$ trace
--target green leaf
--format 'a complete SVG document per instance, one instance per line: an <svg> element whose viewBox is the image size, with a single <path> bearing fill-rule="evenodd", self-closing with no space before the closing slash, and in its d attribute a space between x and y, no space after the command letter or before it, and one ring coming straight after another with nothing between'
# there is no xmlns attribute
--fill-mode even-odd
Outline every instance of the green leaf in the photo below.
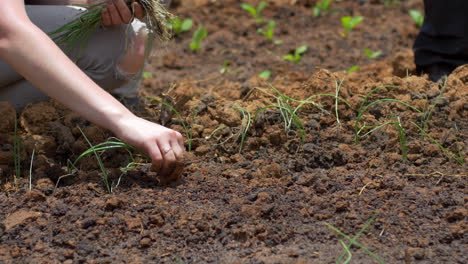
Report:
<svg viewBox="0 0 468 264"><path fill-rule="evenodd" d="M354 66L353 66L347 70L346 71L347 74L349 74L356 71L360 69L360 67L356 65Z"/></svg>
<svg viewBox="0 0 468 264"><path fill-rule="evenodd" d="M260 2L258 6L256 11L258 16L259 15L260 15L265 7L267 6L267 2L263 1L261 2Z"/></svg>
<svg viewBox="0 0 468 264"><path fill-rule="evenodd" d="M423 24L424 20L424 15L423 17L422 13L417 10L410 10L409 13L410 17L414 20L418 28L421 28Z"/></svg>
<svg viewBox="0 0 468 264"><path fill-rule="evenodd" d="M201 41L206 38L208 34L207 30L203 28L199 28L194 32L192 41L190 44L190 49L196 51L200 49L201 47Z"/></svg>
<svg viewBox="0 0 468 264"><path fill-rule="evenodd" d="M188 31L192 28L193 24L193 20L191 19L185 19L182 23L180 27L182 32Z"/></svg>
<svg viewBox="0 0 468 264"><path fill-rule="evenodd" d="M265 79L269 79L271 76L271 72L267 70L264 71L258 74L259 77Z"/></svg>
<svg viewBox="0 0 468 264"><path fill-rule="evenodd" d="M313 16L316 17L320 15L321 11L321 9L317 6L316 5L313 9Z"/></svg>
<svg viewBox="0 0 468 264"><path fill-rule="evenodd" d="M249 4L245 3L242 3L241 6L242 9L245 10L250 13L253 17L257 17L257 12L255 8Z"/></svg>
<svg viewBox="0 0 468 264"><path fill-rule="evenodd" d="M307 51L308 50L308 46L307 45L303 45L299 47L295 50L295 54L300 55L301 55Z"/></svg>
<svg viewBox="0 0 468 264"><path fill-rule="evenodd" d="M295 57L291 54L289 54L283 57L284 61L285 60L294 62L295 61Z"/></svg>
<svg viewBox="0 0 468 264"><path fill-rule="evenodd" d="M366 49L365 47L364 52L368 57L374 59L372 58L376 58L382 55L382 52L380 51L375 51L375 52L367 48Z"/></svg>
<svg viewBox="0 0 468 264"><path fill-rule="evenodd" d="M142 76L144 80L145 79L153 78L153 74L150 72L143 72Z"/></svg>

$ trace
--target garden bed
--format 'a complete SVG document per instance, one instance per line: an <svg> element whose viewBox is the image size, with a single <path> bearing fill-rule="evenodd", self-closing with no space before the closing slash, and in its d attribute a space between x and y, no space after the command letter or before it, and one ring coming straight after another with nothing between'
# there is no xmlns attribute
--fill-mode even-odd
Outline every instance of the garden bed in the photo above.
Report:
<svg viewBox="0 0 468 264"><path fill-rule="evenodd" d="M190 32L182 33L164 47L157 47L142 84L141 104L136 108L140 115L178 130L185 135L192 151L188 153L186 169L180 181L167 186L161 184L145 163L122 174L121 168L130 162L126 150L110 150L101 155L114 188L112 194L107 194L98 165L92 155L82 159L71 173L67 169L67 160L73 160L89 147L79 128L94 145L105 142L111 135L52 101L31 105L18 114L19 120L21 178L14 178L15 111L5 104L0 104L0 112L5 121L0 126L0 175L2 180L0 196L0 263L331 263L351 257L353 263L466 263L467 194L466 183L468 67L460 67L444 81L434 83L416 75L411 50L418 29L407 13L413 9L422 10L422 1L403 1L399 4L390 4L386 1L344 1L332 4L332 10L317 17L312 16L313 1L272 1L261 14L267 21L259 24L235 1L187 1L175 1L174 12L182 18L193 18L195 26ZM193 31L201 25L209 32L198 53L189 49ZM340 18L345 15L365 17L363 21L344 38ZM275 39L283 42L279 46L256 32L270 20L276 20ZM301 45L309 46L297 64L282 58ZM147 97L157 97L176 107L180 117L168 108ZM364 52L364 48L383 52L379 58L371 59ZM268 79L257 76L266 70L272 74ZM354 66L360 66L356 72L345 73Z"/></svg>

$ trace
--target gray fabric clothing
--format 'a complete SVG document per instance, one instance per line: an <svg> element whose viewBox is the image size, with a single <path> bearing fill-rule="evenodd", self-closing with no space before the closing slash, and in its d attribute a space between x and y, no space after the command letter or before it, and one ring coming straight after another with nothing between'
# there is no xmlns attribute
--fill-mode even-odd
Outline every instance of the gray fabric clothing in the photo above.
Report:
<svg viewBox="0 0 468 264"><path fill-rule="evenodd" d="M132 24L109 28L102 27L98 28L88 41L87 46L78 51L66 52L68 57L74 61L78 67L82 70L101 87L109 91L117 91L118 94L125 95L136 94L141 74L141 69L139 73L127 74L118 69L118 64L120 60L125 54L126 50L131 44L133 37L146 30L146 26L142 22L135 20ZM48 98L44 93L35 88L5 62L0 59L0 101L7 101L13 104L16 108L21 108L28 104L45 100ZM68 6L26 5L26 10L29 17L33 23L46 33L52 32L76 17L84 10L78 7Z"/></svg>

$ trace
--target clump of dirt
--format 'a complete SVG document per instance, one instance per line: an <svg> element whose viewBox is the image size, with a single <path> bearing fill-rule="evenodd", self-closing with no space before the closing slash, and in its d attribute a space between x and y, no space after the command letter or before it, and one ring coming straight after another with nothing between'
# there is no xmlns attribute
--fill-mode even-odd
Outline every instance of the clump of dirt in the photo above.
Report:
<svg viewBox="0 0 468 264"><path fill-rule="evenodd" d="M160 122L184 134L193 151L187 154L186 170L180 182L167 186L157 182L149 164L139 164L132 170L122 170L131 160L125 150L112 150L100 154L114 188L114 194L106 194L99 168L93 156L82 159L70 174L70 163L89 147L84 135L94 144L101 143L113 135L87 122L53 101L30 105L20 113L21 158L22 178L13 179L15 169L12 163L15 112L11 105L0 103L0 113L7 120L0 125L0 175L2 182L0 197L0 258L6 263L28 262L87 263L115 262L143 263L328 263L337 261L344 250L339 241L350 242L325 225L330 224L351 237L361 234L357 240L387 263L465 263L467 217L466 202L466 173L467 133L468 66L460 66L444 81L433 83L424 76L416 76L410 47L418 31L407 14L410 9L422 8L421 4L403 0L399 6L388 6L379 1L350 1L333 3L333 11L315 18L311 14L314 1L272 1L263 13L265 18L275 20L278 25L275 36L283 41L283 45L273 45L255 32L259 25L234 1L176 1L176 13L183 17L192 17L197 25L204 24L210 33L200 53L192 52L187 48L191 38L190 32L177 36L169 49L154 56L148 69L158 78L146 79L142 85L142 99L148 95L158 97L178 108L183 120L155 101L148 100L138 114L155 122ZM342 15L364 15L366 20L346 38L342 38L340 20ZM298 65L283 61L281 57L303 43L310 46ZM351 249L354 262L369 263L373 258L354 245ZM384 55L376 60L369 59L362 51L364 47L382 51ZM403 159L402 138L396 123L404 130L407 159ZM358 112L365 97L367 105L377 102L360 116ZM272 76L267 80L257 77L262 70L271 70ZM294 109L306 100L310 99L294 112L298 118L287 115L287 107ZM33 149L36 154L32 166L30 191L29 171ZM349 75L344 71L357 64L361 68ZM424 136L415 124L422 127L437 143ZM230 61L226 74L219 73L225 61ZM368 134L371 129L388 122L394 122ZM452 157L443 152L438 144L452 153Z"/></svg>

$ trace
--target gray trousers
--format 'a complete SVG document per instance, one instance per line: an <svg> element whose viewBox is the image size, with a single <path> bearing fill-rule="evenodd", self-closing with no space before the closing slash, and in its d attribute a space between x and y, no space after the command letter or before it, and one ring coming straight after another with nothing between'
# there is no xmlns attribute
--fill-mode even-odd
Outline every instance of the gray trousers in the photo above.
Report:
<svg viewBox="0 0 468 264"><path fill-rule="evenodd" d="M136 73L126 73L119 69L118 65L120 60L132 47L132 40L139 34L147 34L145 25L136 19L132 24L109 28L99 27L86 44L79 52L75 51L71 53L66 52L68 57L74 61L79 68L104 89L111 92L115 95L122 96L131 96L137 93L142 70ZM19 74L5 62L0 59L0 101L7 101L11 103L18 109L19 109L30 103L40 102L49 99L46 95L37 89ZM33 23L46 33L52 32L78 16L84 10L80 8L69 6L26 5L26 10L29 17ZM148 50L153 45L147 44L146 48L147 50L146 54L150 54Z"/></svg>

